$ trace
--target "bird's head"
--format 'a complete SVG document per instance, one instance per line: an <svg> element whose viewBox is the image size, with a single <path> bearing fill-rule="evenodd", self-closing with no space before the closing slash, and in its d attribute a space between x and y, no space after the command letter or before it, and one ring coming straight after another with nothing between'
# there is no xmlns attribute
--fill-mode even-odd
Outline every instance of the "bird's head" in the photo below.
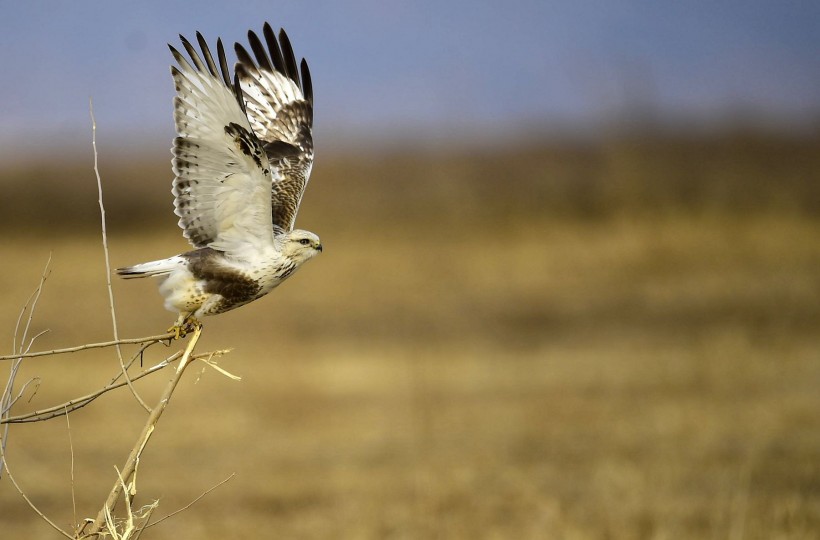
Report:
<svg viewBox="0 0 820 540"><path fill-rule="evenodd" d="M294 229L288 233L283 246L283 254L293 260L298 264L301 264L312 258L322 252L322 245L319 237L315 234L306 230Z"/></svg>

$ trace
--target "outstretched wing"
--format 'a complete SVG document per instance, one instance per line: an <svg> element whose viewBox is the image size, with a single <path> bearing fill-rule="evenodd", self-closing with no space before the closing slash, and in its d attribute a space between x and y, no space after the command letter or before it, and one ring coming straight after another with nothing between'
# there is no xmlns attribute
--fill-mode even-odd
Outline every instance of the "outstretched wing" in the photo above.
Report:
<svg viewBox="0 0 820 540"><path fill-rule="evenodd" d="M197 248L208 246L219 251L234 252L247 245L260 246L273 244L270 195L272 182L277 172L272 171L267 157L248 120L237 79L231 80L221 40L217 42L218 68L203 37L197 32L197 40L202 52L202 58L188 40L180 35L181 42L191 59L191 63L172 46L168 45L178 65L171 68L177 94L174 100L177 136L172 149L173 155L175 210L185 237Z"/></svg>
<svg viewBox="0 0 820 540"><path fill-rule="evenodd" d="M266 23L263 29L264 44L252 30L248 34L249 43L255 57L255 61L241 44L234 44L238 60L235 70L244 98L248 117L251 126L261 141L265 153L275 172L271 192L272 221L274 226L286 231L292 230L301 199L308 181L313 161L313 143L312 139L313 105L312 85L307 63L302 58L301 71L297 66L290 42L284 30L280 30L278 42L270 25Z"/></svg>

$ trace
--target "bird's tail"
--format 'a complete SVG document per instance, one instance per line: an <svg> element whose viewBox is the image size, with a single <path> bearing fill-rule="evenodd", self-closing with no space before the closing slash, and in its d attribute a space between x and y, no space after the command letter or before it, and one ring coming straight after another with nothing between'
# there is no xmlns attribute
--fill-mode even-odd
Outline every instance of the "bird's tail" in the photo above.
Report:
<svg viewBox="0 0 820 540"><path fill-rule="evenodd" d="M177 267L185 262L181 257L176 256L166 259L143 263L117 269L116 273L120 276L126 279L130 279L157 276L163 276L168 274Z"/></svg>

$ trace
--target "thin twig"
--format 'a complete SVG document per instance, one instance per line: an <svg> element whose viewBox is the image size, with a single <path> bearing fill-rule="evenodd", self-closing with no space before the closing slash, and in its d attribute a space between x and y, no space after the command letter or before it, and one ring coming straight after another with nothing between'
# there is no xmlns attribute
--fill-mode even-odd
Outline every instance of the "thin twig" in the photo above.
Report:
<svg viewBox="0 0 820 540"><path fill-rule="evenodd" d="M33 347L34 343L37 339L51 331L47 328L42 330L33 336L29 341L28 345L27 345L23 354L27 354L31 349ZM17 358L22 358L23 356L21 355Z"/></svg>
<svg viewBox="0 0 820 540"><path fill-rule="evenodd" d="M66 409L64 414L66 419L67 430L70 453L70 481L73 515L73 522L76 530L77 524L76 499L75 492L75 462L73 445L69 415L69 411Z"/></svg>
<svg viewBox="0 0 820 540"><path fill-rule="evenodd" d="M142 514L145 518L144 524L138 528L136 535L134 536L134 540L138 540L141 536L143 531L147 528L151 518L158 505L158 501L154 501L154 503L150 505L147 511Z"/></svg>
<svg viewBox="0 0 820 540"><path fill-rule="evenodd" d="M30 353L0 356L0 361L5 360L11 360L19 358L31 358L78 352L90 349L111 347L119 345L138 344L152 342L162 342L174 338L176 334L172 333L140 338L134 338L120 339L113 341L85 344L77 346L51 350L49 351L41 351Z"/></svg>
<svg viewBox="0 0 820 540"><path fill-rule="evenodd" d="M42 274L38 285L29 297L22 308L17 320L13 336L13 344L12 351L22 353L22 343L25 342L25 338L32 320L36 305L45 283L50 273L50 266L52 258L52 254L50 253ZM23 336L20 341L21 345L18 350L17 340L20 324L28 308L30 314L23 333ZM29 303L31 305L29 310Z"/></svg>
<svg viewBox="0 0 820 540"><path fill-rule="evenodd" d="M153 523L144 525L144 529L155 526L168 519L188 509L211 492L220 487L235 477L236 473L232 473L231 475L202 493L187 505L163 517Z"/></svg>
<svg viewBox="0 0 820 540"><path fill-rule="evenodd" d="M39 284L35 291L29 312L29 316L26 322L24 330L20 342L20 347L18 350L19 353L28 353L34 342L29 342L28 346L24 351L23 345L26 341L33 319L37 304L42 293L46 281L50 273L51 254L50 253Z"/></svg>
<svg viewBox="0 0 820 540"><path fill-rule="evenodd" d="M106 279L113 330L114 340L119 342L118 333L118 329L114 305L113 291L111 283L111 270L107 239L105 212L103 201L103 195L101 178L98 166L98 155L96 143L96 123L93 108L93 100L89 97L89 108L92 124L92 146L94 157L94 171L96 176L98 191L98 201L100 209L102 237L106 268ZM125 367L121 351L120 344L115 345L115 346L124 377L134 397L147 412L151 412L150 408L138 394L131 381Z"/></svg>
<svg viewBox="0 0 820 540"><path fill-rule="evenodd" d="M4 406L3 411L4 414L8 414L10 410L15 404L25 393L29 385L33 384L37 385L32 396L36 394L39 387L40 381L40 377L33 377L25 382L14 398L8 405L9 406ZM0 423L5 423L4 419L0 418Z"/></svg>
<svg viewBox="0 0 820 540"><path fill-rule="evenodd" d="M13 338L13 351L19 354L26 353L30 350L36 340L42 333L38 334L31 339L27 347L23 351L23 345L26 341L36 306L50 272L51 253L44 268L38 285L26 301L18 317L15 327ZM26 381L16 398L12 397L14 393L14 384L23 359L18 357L14 361L10 370L9 377L3 392L0 396L0 422L8 417L12 407L23 394L32 380ZM2 477L5 459L1 456L5 450L8 440L9 424L4 427L0 443L0 477ZM29 315L23 331L18 349L17 340L21 322L27 309L29 310Z"/></svg>

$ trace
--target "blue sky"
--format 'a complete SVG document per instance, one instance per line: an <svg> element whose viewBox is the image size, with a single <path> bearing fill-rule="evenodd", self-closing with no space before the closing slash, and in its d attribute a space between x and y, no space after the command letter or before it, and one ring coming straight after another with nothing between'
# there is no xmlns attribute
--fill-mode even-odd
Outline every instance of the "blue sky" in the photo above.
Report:
<svg viewBox="0 0 820 540"><path fill-rule="evenodd" d="M820 3L805 1L680 1L676 2L581 0L571 1L361 0L344 2L270 1L216 2L0 1L0 157L18 156L36 144L85 144L89 137L88 98L94 98L99 135L119 151L126 151L123 141L144 141L152 149L168 148L172 136L170 55L165 44L200 30L212 43L219 35L228 43L244 39L247 29L259 30L265 20L287 29L298 55L307 57L315 79L317 147L352 143L473 138L490 141L508 139L528 130L591 129L641 110L657 118L703 122L747 116L791 125L820 117Z"/></svg>

